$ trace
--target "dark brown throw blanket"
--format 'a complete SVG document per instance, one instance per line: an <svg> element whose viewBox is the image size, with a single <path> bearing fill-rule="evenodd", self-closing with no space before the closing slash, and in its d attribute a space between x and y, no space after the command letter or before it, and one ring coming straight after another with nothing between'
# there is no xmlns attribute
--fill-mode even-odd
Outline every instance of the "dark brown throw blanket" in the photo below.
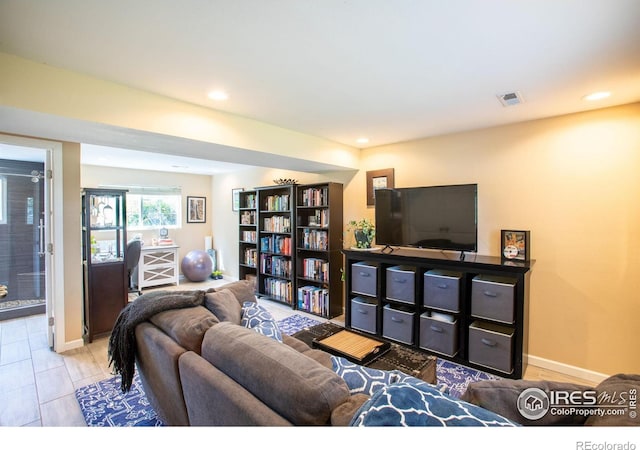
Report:
<svg viewBox="0 0 640 450"><path fill-rule="evenodd" d="M128 392L131 387L135 369L136 346L135 329L137 325L149 319L154 315L165 310L198 306L204 304L205 291L200 290L184 291L176 291L165 290L161 291L153 291L142 295L126 306L120 313L116 321L109 339L108 353L109 361L109 367L113 366L115 374L121 374L121 392Z"/></svg>

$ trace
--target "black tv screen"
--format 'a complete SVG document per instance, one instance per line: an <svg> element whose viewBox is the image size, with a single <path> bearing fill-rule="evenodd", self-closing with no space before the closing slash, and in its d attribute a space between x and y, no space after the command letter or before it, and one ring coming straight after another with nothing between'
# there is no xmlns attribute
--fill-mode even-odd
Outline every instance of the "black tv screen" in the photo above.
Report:
<svg viewBox="0 0 640 450"><path fill-rule="evenodd" d="M477 184L388 189L379 189L375 191L375 210L376 244L380 245L477 252Z"/></svg>

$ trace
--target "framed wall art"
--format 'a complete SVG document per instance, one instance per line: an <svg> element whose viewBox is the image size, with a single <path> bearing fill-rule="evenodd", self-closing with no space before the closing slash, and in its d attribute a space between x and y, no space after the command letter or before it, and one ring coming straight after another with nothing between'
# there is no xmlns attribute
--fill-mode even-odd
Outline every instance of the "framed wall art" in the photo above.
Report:
<svg viewBox="0 0 640 450"><path fill-rule="evenodd" d="M501 254L503 260L528 261L530 260L530 231L526 230L501 230Z"/></svg>
<svg viewBox="0 0 640 450"><path fill-rule="evenodd" d="M245 189L241 188L234 188L236 189L232 189L232 210L235 211L239 211L240 207L240 193Z"/></svg>
<svg viewBox="0 0 640 450"><path fill-rule="evenodd" d="M187 196L187 223L206 223L206 197Z"/></svg>
<svg viewBox="0 0 640 450"><path fill-rule="evenodd" d="M382 188L394 188L394 168L384 169L366 172L367 192L367 206L375 206L375 190Z"/></svg>

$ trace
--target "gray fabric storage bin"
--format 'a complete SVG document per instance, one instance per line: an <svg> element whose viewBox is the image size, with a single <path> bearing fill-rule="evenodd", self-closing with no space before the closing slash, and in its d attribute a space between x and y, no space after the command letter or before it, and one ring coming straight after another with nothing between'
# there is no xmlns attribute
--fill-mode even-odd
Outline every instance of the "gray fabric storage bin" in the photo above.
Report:
<svg viewBox="0 0 640 450"><path fill-rule="evenodd" d="M462 273L442 270L431 270L424 273L424 293L423 302L424 306L431 307L453 312L460 312L460 285L462 277Z"/></svg>
<svg viewBox="0 0 640 450"><path fill-rule="evenodd" d="M377 295L377 267L374 263L364 262L353 263L351 269L351 289L353 293L361 294L376 297Z"/></svg>
<svg viewBox="0 0 640 450"><path fill-rule="evenodd" d="M415 303L415 277L416 269L408 266L394 266L386 268L386 299L413 304Z"/></svg>
<svg viewBox="0 0 640 450"><path fill-rule="evenodd" d="M377 324L376 303L360 297L351 298L351 327L356 329L374 334L377 334Z"/></svg>
<svg viewBox="0 0 640 450"><path fill-rule="evenodd" d="M469 327L469 337L468 358L470 362L495 369L507 373L511 373L513 369L513 344L514 330L511 328L479 321L474 321Z"/></svg>
<svg viewBox="0 0 640 450"><path fill-rule="evenodd" d="M384 337L409 344L413 344L413 331L414 313L396 308L392 308L390 305L386 305L383 309L383 328L382 333Z"/></svg>
<svg viewBox="0 0 640 450"><path fill-rule="evenodd" d="M472 281L471 314L475 317L489 319L510 324L514 323L515 317L515 288L516 280L511 278L499 277L483 275L477 275Z"/></svg>
<svg viewBox="0 0 640 450"><path fill-rule="evenodd" d="M458 323L457 319L453 322L447 322L442 320L438 320L431 317L425 313L420 316L420 327L419 346L424 349L444 354L450 356L454 356L458 351Z"/></svg>

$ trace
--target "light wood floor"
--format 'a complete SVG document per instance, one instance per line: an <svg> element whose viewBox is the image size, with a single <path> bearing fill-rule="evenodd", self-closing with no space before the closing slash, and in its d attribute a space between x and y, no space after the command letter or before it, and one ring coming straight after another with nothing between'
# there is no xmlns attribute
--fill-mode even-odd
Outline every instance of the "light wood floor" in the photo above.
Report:
<svg viewBox="0 0 640 450"><path fill-rule="evenodd" d="M38 315L29 317L0 322L0 426L86 426L74 393L78 388L113 376L108 366L107 353L107 338L98 339L84 347L58 354L50 350L47 344L45 315ZM529 365L523 378L531 380L550 380L565 381L589 385L593 383ZM260 300L261 304L269 308L277 321L294 314L306 315L281 304ZM227 282L222 279L205 283L183 283L178 286L161 288L166 289L205 289L212 285L219 285ZM331 321L343 324L343 320L339 317ZM321 320L317 316L307 315L317 320Z"/></svg>

